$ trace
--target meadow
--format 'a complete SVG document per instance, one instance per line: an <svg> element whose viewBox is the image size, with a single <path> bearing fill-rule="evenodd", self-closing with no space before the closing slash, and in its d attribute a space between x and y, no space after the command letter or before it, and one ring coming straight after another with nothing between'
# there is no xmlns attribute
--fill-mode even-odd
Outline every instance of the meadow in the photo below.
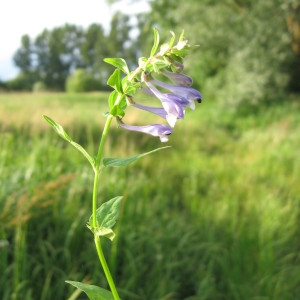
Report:
<svg viewBox="0 0 300 300"><path fill-rule="evenodd" d="M234 109L214 100L206 99L193 111L188 111L185 121L178 122L168 144L171 148L150 155L125 168L105 169L100 185L100 199L104 201L118 195L125 195L114 243L105 240L105 251L122 299L137 300L294 300L300 296L300 113L300 98L290 97L274 104ZM107 93L76 94L44 93L0 94L0 299L5 300L41 300L86 299L85 295L66 284L65 280L81 281L106 287L106 282L96 255L92 235L85 226L90 216L93 178L92 170L79 152L57 136L41 116L45 114L62 124L75 141L85 146L91 152L95 154L105 119L103 113L107 108ZM162 145L159 139L137 133L127 132L113 125L104 155L124 157L151 150ZM141 116L138 111L128 109L127 121L136 124L153 120L152 116Z"/></svg>

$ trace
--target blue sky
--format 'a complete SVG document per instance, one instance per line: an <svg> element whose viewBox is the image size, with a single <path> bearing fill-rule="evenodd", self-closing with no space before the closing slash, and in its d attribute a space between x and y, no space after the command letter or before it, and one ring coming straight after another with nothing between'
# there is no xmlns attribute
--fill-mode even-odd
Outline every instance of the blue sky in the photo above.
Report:
<svg viewBox="0 0 300 300"><path fill-rule="evenodd" d="M150 9L145 0L136 3L132 0L122 1L110 7L106 4L105 0L37 0L11 0L5 1L1 4L0 21L0 38L1 42L0 53L0 80L7 80L16 76L19 70L14 67L12 58L14 53L20 45L21 35L28 34L33 38L37 36L45 28L49 29L69 23L87 27L92 23L101 23L105 29L109 28L110 21L113 14L118 9L127 13L135 13Z"/></svg>

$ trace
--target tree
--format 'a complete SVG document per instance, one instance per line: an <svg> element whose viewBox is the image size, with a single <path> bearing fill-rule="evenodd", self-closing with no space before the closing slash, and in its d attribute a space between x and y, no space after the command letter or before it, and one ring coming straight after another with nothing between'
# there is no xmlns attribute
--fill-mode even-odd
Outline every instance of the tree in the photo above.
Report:
<svg viewBox="0 0 300 300"><path fill-rule="evenodd" d="M92 74L83 69L77 69L72 75L67 78L66 85L66 91L71 93L86 92L95 91L103 89L103 87L100 82L93 77Z"/></svg>
<svg viewBox="0 0 300 300"><path fill-rule="evenodd" d="M103 63L103 59L105 56L105 46L106 38L103 27L99 24L94 23L90 25L85 33L84 37L85 41L81 46L80 51L84 63L89 71L99 77L101 77L101 73L100 71Z"/></svg>
<svg viewBox="0 0 300 300"><path fill-rule="evenodd" d="M65 81L69 74L77 68L83 66L83 62L80 53L80 48L84 40L83 30L79 27L67 24L63 27L54 28L52 31L45 30L36 38L34 46L34 52L36 60L35 69L40 79L44 81L48 88L62 90L64 89Z"/></svg>
<svg viewBox="0 0 300 300"><path fill-rule="evenodd" d="M32 43L29 36L27 35L23 35L21 38L21 46L15 54L13 59L16 65L17 66L24 72L30 72L30 71L32 67Z"/></svg>
<svg viewBox="0 0 300 300"><path fill-rule="evenodd" d="M34 80L32 84L36 81L41 81L45 83L48 89L59 90L63 90L65 86L65 82L68 76L72 74L77 69L85 69L97 79L104 86L112 70L111 66L103 62L104 57L124 57L128 60L129 66L136 62L136 46L135 42L131 40L130 35L131 26L129 24L129 18L119 13L113 16L110 33L106 36L103 29L100 24L92 24L85 30L78 26L69 24L49 30L45 29L32 42L28 36L23 36L21 46L17 51L14 60L16 64L24 75L29 74L34 75Z"/></svg>
<svg viewBox="0 0 300 300"><path fill-rule="evenodd" d="M288 89L299 92L299 33L299 2L292 0L267 0L263 1L237 0L218 1L214 0L191 1L158 0L150 2L152 10L145 18L142 32L148 32L154 26L164 33L172 30L179 34L183 28L191 44L199 42L200 46L189 59L190 64L186 66L194 79L196 77L195 84L199 86L209 98L218 97L226 104L231 103L235 105L248 102L271 101L277 98L282 98L282 94Z"/></svg>

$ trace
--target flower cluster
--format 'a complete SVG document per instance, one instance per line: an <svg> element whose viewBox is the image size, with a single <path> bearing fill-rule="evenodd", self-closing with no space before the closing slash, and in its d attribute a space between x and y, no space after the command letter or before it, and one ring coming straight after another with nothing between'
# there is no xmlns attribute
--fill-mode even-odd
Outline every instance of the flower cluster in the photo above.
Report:
<svg viewBox="0 0 300 300"><path fill-rule="evenodd" d="M172 33L173 37L169 43L161 45L160 50L157 52L159 41L157 30L155 33L154 45L149 58L141 58L139 62L139 67L135 72L127 73L128 75L122 82L123 87L118 89L123 91L126 101L126 106L131 105L137 108L157 115L166 120L169 125L161 124L154 124L143 126L135 126L125 124L122 119L124 115L116 115L120 127L128 130L141 132L159 137L162 142L168 141L168 137L172 132L177 120L184 118L186 107L195 110L195 102L201 103L202 97L199 91L191 87L193 82L192 78L182 73L184 67L183 62L183 58L193 47L189 45L187 41L183 39L183 33L175 47L174 44L175 35ZM145 93L157 98L162 105L158 107L146 106L137 102L132 98L137 89L141 89ZM156 79L156 74L163 75L160 77L165 78L169 81L167 82ZM126 69L123 65L122 69L126 74ZM114 86L115 90L119 88Z"/></svg>

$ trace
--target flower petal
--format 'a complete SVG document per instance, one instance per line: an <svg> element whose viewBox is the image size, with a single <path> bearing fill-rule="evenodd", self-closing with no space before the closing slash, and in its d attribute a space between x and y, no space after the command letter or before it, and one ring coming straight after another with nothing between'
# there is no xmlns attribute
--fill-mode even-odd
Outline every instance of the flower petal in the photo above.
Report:
<svg viewBox="0 0 300 300"><path fill-rule="evenodd" d="M169 126L162 124L154 124L142 126L137 126L125 124L119 119L119 125L123 128L132 131L140 132L148 134L153 136L157 136L160 138L161 142L167 142L168 140L168 134L169 136L172 132L172 130Z"/></svg>
<svg viewBox="0 0 300 300"><path fill-rule="evenodd" d="M157 80L153 80L153 83L170 91L176 95L184 98L188 100L190 104L189 106L192 108L195 106L193 102L195 100L199 103L201 103L202 97L201 93L197 90L193 88L182 86L175 86L171 84L165 83Z"/></svg>
<svg viewBox="0 0 300 300"><path fill-rule="evenodd" d="M150 90L152 94L154 94L161 102L163 107L167 114L166 118L169 123L173 128L175 124L177 119L183 119L184 117L185 112L185 108L188 104L189 106L189 101L182 97L172 94L165 94L161 93L158 89L149 82L145 81Z"/></svg>
<svg viewBox="0 0 300 300"><path fill-rule="evenodd" d="M165 119L166 119L167 113L164 108L160 107L152 107L143 105L138 103L135 103L131 105L135 106L134 107L150 112L159 116Z"/></svg>

